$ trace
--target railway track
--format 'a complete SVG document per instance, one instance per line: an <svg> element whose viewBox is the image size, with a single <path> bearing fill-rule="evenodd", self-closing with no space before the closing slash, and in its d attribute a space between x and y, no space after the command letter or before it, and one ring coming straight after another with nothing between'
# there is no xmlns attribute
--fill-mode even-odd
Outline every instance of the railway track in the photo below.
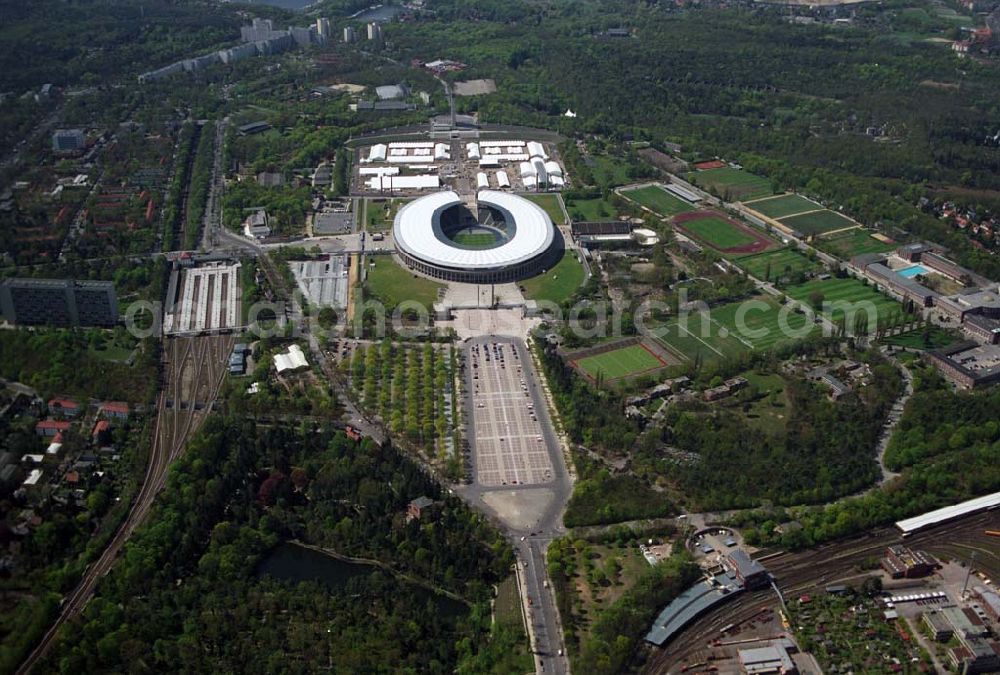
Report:
<svg viewBox="0 0 1000 675"><path fill-rule="evenodd" d="M890 545L904 543L904 539L895 528L880 528L869 533L804 551L779 553L768 558L765 564L785 598L793 598L859 574L859 565L870 558L877 557ZM698 663L706 660L711 651L710 643L720 637L720 629L727 625L747 622L765 607L775 607L779 601L773 590L746 592L699 617L663 648L649 648L649 658L642 669L644 673L679 673L683 664ZM1000 521L1000 512L987 510L941 526L916 533L905 540L905 545L934 552L936 547L948 546L950 555L954 556L955 548L968 550L990 548L990 559L1000 557L984 532ZM947 531L947 542L943 541L943 531Z"/></svg>
<svg viewBox="0 0 1000 675"><path fill-rule="evenodd" d="M16 672L20 675L30 673L40 659L48 653L60 629L66 622L84 609L101 579L111 570L127 540L148 515L157 495L165 484L169 465L181 455L189 436L207 416L218 393L225 371L233 340L230 335L170 338L164 342L165 374L166 380L157 400L157 412L148 462L141 486L133 501L130 512L98 559L87 568L79 584L64 598L60 614L39 643Z"/></svg>

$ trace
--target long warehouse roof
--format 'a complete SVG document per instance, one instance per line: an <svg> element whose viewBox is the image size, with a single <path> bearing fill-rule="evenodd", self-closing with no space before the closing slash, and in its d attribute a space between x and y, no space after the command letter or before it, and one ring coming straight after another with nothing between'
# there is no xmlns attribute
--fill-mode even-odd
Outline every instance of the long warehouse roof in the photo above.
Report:
<svg viewBox="0 0 1000 675"><path fill-rule="evenodd" d="M914 517L896 522L896 526L904 533L908 533L967 514L994 507L1000 506L1000 492L991 494L970 500L954 505L942 508Z"/></svg>
<svg viewBox="0 0 1000 675"><path fill-rule="evenodd" d="M528 200L512 194L489 190L481 190L477 197L480 204L492 207L503 213L514 231L510 239L499 246L487 249L467 249L458 247L444 236L439 222L443 211L463 202L455 191L444 191L425 196L407 204L399 210L394 221L393 234L396 246L413 256L434 265L466 269L489 269L517 264L531 259L545 252L552 245L554 238L554 226L542 208Z"/></svg>

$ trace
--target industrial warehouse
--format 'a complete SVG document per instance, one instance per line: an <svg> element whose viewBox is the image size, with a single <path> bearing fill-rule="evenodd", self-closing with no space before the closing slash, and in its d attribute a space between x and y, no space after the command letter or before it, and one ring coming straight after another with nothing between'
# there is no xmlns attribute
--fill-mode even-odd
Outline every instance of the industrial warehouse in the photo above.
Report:
<svg viewBox="0 0 1000 675"><path fill-rule="evenodd" d="M497 191L481 190L475 198L463 198L453 191L444 191L420 198L404 206L396 215L393 227L393 236L397 251L402 259L410 268L435 278L468 283L501 283L532 276L557 262L563 247L562 238L543 209L522 197Z"/></svg>

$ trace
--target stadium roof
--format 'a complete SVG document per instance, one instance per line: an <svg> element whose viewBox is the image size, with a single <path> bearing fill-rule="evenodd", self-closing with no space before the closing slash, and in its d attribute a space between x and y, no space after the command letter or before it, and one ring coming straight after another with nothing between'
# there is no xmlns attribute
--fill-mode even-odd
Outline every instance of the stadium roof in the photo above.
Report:
<svg viewBox="0 0 1000 675"><path fill-rule="evenodd" d="M513 231L508 241L496 247L487 249L467 249L457 246L444 235L440 225L441 214L447 209L462 203L462 199L453 191L444 191L425 196L402 207L396 215L393 230L396 245L411 256L437 266L466 269L489 269L513 265L532 259L549 249L554 239L554 226L545 211L527 199L511 194L489 190L483 190L478 193L478 202L500 211Z"/></svg>
<svg viewBox="0 0 1000 675"><path fill-rule="evenodd" d="M995 493L936 510L912 518L896 521L896 526L904 533L914 532L928 526L947 521L967 514L994 507L1000 506L1000 492Z"/></svg>

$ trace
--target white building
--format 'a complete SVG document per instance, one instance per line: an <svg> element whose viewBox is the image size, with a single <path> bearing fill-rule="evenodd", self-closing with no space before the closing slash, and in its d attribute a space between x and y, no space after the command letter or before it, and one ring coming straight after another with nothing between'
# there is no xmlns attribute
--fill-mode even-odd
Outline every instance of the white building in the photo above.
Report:
<svg viewBox="0 0 1000 675"><path fill-rule="evenodd" d="M316 19L315 30L320 42L328 41L331 36L331 27L329 19L320 17Z"/></svg>

